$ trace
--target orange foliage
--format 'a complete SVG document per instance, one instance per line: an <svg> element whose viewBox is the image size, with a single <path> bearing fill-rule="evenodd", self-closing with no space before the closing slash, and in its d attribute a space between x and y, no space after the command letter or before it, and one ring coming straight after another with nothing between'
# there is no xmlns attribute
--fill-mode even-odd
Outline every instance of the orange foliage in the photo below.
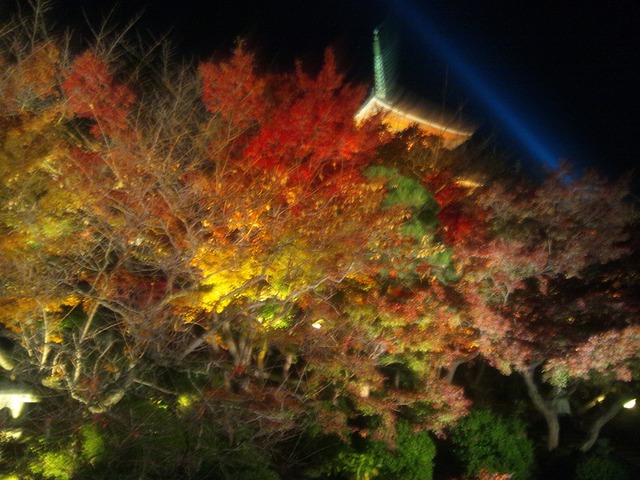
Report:
<svg viewBox="0 0 640 480"><path fill-rule="evenodd" d="M267 108L265 96L266 80L255 73L255 56L246 50L244 43L240 42L234 51L230 60L218 63L208 62L201 63L199 67L203 86L202 99L205 107L209 113L218 114L225 120L242 130L247 128L254 122L263 121Z"/></svg>
<svg viewBox="0 0 640 480"><path fill-rule="evenodd" d="M108 64L98 57L91 51L86 51L75 59L62 84L62 88L68 99L68 107L71 113L80 118L86 118L96 121L90 130L96 139L105 136L112 136L125 131L128 127L127 118L135 101L135 94L126 86L118 83L110 73Z"/></svg>
<svg viewBox="0 0 640 480"><path fill-rule="evenodd" d="M298 63L295 75L286 76L279 81L289 83L289 88L279 90L288 96L282 98L276 93L269 119L261 123L259 132L248 143L242 155L254 166L282 176L289 182L304 186L320 182L332 175L354 167L360 167L369 162L378 142L377 136L371 134L371 126L356 127L353 117L364 97L365 91L346 84L343 75L337 72L333 53L327 49L322 70L313 78L303 71L302 65Z"/></svg>

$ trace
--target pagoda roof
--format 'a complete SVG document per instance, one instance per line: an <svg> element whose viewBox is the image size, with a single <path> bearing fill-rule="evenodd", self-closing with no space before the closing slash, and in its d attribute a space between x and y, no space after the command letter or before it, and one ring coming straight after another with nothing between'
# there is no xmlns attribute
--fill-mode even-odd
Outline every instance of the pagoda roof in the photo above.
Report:
<svg viewBox="0 0 640 480"><path fill-rule="evenodd" d="M475 133L476 127L462 120L459 116L450 113L432 103L405 92L385 96L384 100L374 93L367 99L355 116L355 121L360 122L376 114L382 114L382 122L392 130L401 131L413 125L417 126L425 135L432 135L440 138L444 147L448 149L453 149L467 141Z"/></svg>

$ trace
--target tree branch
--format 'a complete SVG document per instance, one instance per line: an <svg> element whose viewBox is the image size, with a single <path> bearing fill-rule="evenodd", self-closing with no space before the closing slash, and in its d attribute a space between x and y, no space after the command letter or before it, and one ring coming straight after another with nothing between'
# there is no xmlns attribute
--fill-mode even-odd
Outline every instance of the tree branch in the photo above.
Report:
<svg viewBox="0 0 640 480"><path fill-rule="evenodd" d="M598 439L601 428L618 414L623 407L623 405L629 398L619 398L605 410L605 412L594 420L591 424L587 433L587 437L579 449L583 452L586 452L591 449L597 440Z"/></svg>

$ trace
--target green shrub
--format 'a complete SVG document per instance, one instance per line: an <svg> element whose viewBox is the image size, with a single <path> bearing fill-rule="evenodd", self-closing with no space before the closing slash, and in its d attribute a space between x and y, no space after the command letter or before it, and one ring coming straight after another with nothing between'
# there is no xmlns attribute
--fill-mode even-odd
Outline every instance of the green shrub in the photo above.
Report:
<svg viewBox="0 0 640 480"><path fill-rule="evenodd" d="M436 451L435 445L428 432L413 432L408 424L402 423L397 425L396 438L396 447L392 452L385 443L377 441L367 441L361 449L356 450L349 447L340 452L333 461L329 469L329 473L339 473L351 479L360 480L371 479L376 477L388 480L431 480L433 476L433 461Z"/></svg>
<svg viewBox="0 0 640 480"><path fill-rule="evenodd" d="M106 452L105 441L97 426L85 424L76 432L72 436L69 441L58 444L49 444L42 438L31 450L31 458L27 464L27 468L29 472L43 478L57 480L69 480L73 478L83 469L100 461Z"/></svg>
<svg viewBox="0 0 640 480"><path fill-rule="evenodd" d="M341 474L350 479L357 480L367 480L379 476L381 464L379 457L372 451L357 452L348 448L340 452L330 465L328 469L321 470L322 473Z"/></svg>
<svg viewBox="0 0 640 480"><path fill-rule="evenodd" d="M47 479L62 480L70 480L73 476L78 466L77 458L73 454L68 451L59 450L61 451L44 451L38 452L36 460L32 461L29 466L29 470L34 474L38 474Z"/></svg>
<svg viewBox="0 0 640 480"><path fill-rule="evenodd" d="M475 476L483 469L491 473L511 473L513 480L521 480L529 478L534 464L534 449L533 442L527 438L525 427L521 421L515 418L508 418L495 414L488 410L476 410L461 420L452 432L452 439L458 455L466 467L466 475Z"/></svg>
<svg viewBox="0 0 640 480"><path fill-rule="evenodd" d="M623 465L610 458L598 456L589 456L578 463L575 475L575 480L625 480L630 477Z"/></svg>
<svg viewBox="0 0 640 480"><path fill-rule="evenodd" d="M381 457L382 464L381 469L383 477L388 479L417 480L431 480L433 475L433 462L436 452L436 447L428 432L423 431L419 432L413 432L407 423L399 423L397 427L396 450L392 452L386 449Z"/></svg>
<svg viewBox="0 0 640 480"><path fill-rule="evenodd" d="M103 458L106 452L106 442L101 432L95 425L89 424L82 425L81 434L81 447L83 460L91 464L97 463L99 461Z"/></svg>

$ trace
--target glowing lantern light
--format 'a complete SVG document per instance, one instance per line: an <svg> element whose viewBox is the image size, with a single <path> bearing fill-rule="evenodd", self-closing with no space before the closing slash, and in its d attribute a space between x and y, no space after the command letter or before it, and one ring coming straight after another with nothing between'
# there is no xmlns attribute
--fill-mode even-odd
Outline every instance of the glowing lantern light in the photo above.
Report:
<svg viewBox="0 0 640 480"><path fill-rule="evenodd" d="M623 407L627 409L631 409L631 408L635 407L636 403L636 398L632 399L623 404Z"/></svg>

